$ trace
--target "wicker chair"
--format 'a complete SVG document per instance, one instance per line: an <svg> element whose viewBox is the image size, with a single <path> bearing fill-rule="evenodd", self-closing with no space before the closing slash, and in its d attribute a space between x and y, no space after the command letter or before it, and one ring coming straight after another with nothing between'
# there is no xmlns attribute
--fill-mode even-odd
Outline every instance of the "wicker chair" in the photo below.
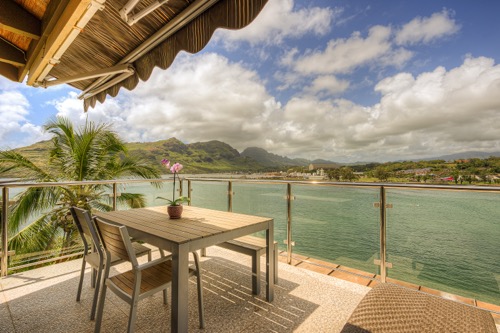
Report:
<svg viewBox="0 0 500 333"><path fill-rule="evenodd" d="M96 217L94 220L97 224L106 255L106 259L103 288L100 296L95 327L95 332L100 332L106 294L108 288L130 305L130 310L127 333L133 332L135 327L137 307L139 301L152 295L163 290L163 298L164 304L167 304L166 290L170 285L172 280L172 263L171 256L167 257L162 256L158 259L142 264L138 263L130 241L129 233L125 226L118 226L111 224L105 222ZM195 268L189 267L189 276L196 275L197 279L198 304L200 328L204 328L204 316L201 274L199 258L197 252L192 252L194 256ZM109 258L114 255L132 263L132 270L109 277Z"/></svg>
<svg viewBox="0 0 500 333"><path fill-rule="evenodd" d="M95 288L90 316L91 321L95 319L95 314L104 262L104 254L102 246L93 222L89 212L77 207L71 207L70 210L83 242L84 246L84 257L83 257L80 277L77 294L76 301L80 301L81 294L86 265L87 263L92 267L91 280L91 286ZM151 261L151 249L138 243L133 243L134 252L137 256L148 255L148 261ZM114 256L111 260L111 265L117 264L123 262L120 258ZM89 245L89 240L92 242Z"/></svg>
<svg viewBox="0 0 500 333"><path fill-rule="evenodd" d="M470 333L474 332L489 333L497 333L493 318L489 312L467 305L389 283L382 283L370 290L361 301L343 328L341 333L437 333Z"/></svg>

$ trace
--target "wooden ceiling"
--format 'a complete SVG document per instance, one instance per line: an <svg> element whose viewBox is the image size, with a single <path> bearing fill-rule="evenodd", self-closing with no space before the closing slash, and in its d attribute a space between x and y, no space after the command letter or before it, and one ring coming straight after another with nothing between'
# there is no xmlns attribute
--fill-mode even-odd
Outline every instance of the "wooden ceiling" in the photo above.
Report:
<svg viewBox="0 0 500 333"><path fill-rule="evenodd" d="M122 87L133 90L139 81L148 79L154 67L168 68L179 51L198 52L206 45L217 28L239 29L247 25L257 16L268 0L0 0L0 75L17 82L25 81L28 85L46 87L57 84L66 83L82 91L80 98L84 100L85 109L105 100L107 95L115 96ZM153 11L146 10L157 3ZM127 7L132 8L131 12L124 11Z"/></svg>

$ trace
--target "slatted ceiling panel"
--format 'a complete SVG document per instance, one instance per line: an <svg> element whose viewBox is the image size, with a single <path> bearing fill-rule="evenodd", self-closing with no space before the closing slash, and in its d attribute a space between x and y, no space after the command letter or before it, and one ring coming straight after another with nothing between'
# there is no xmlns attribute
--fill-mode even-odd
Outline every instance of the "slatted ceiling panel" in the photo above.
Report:
<svg viewBox="0 0 500 333"><path fill-rule="evenodd" d="M64 77L113 66L133 50L193 2L195 0L172 0L160 7L132 26L128 25L120 16L119 11L126 2L119 0L106 0L104 11L98 11L66 52L61 60L71 59L72 65L57 66L52 69L50 74L55 77ZM134 75L115 88L108 91L115 96L122 85L129 90L135 88L138 82L138 76ZM92 83L94 79L71 83L75 87L82 90ZM99 101L105 101L106 93L95 95ZM141 8L145 6L146 0L142 0L136 8ZM149 5L151 1L147 0Z"/></svg>
<svg viewBox="0 0 500 333"><path fill-rule="evenodd" d="M187 25L168 38L146 54L134 62L136 73L132 76L139 78L144 81L148 80L155 66L165 69L170 66L179 52L183 50L192 53L198 52L204 48L217 28L235 29L239 29L249 24L258 14L267 2L267 0L221 0L215 4L205 12L201 14ZM118 83L113 87L85 100L84 105L85 111L90 106L94 107L97 101L103 102L108 94L112 93L115 94L122 86L131 89L136 87L131 85L138 81L127 80L127 82ZM170 1L167 6L173 6L174 1Z"/></svg>

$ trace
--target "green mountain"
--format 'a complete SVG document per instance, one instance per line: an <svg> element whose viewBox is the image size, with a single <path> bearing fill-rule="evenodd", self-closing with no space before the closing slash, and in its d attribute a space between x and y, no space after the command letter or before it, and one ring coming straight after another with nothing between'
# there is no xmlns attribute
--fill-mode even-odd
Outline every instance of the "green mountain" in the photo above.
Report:
<svg viewBox="0 0 500 333"><path fill-rule="evenodd" d="M184 167L183 173L199 173L232 172L237 171L244 172L262 170L263 166L249 158L240 156L239 152L227 144L216 140L189 144L185 144L175 138L154 142L138 143L128 143L127 147L130 155L150 160L153 165L157 165L160 170L166 173L161 166L161 160L165 158L173 162L181 163Z"/></svg>
<svg viewBox="0 0 500 333"><path fill-rule="evenodd" d="M251 158L240 155L238 151L227 144L219 141L200 142L189 144L185 144L175 138L153 142L135 142L126 144L129 155L147 160L153 165L157 166L158 170L163 173L170 173L161 164L161 160L166 158L173 162L178 162L184 165L183 173L207 173L230 172L244 172L265 170L267 168ZM15 149L40 166L47 166L49 157L50 141L42 141L29 146Z"/></svg>
<svg viewBox="0 0 500 333"><path fill-rule="evenodd" d="M310 163L310 161L303 159L292 159L267 152L267 151L261 148L255 147L249 147L244 150L240 155L246 157L251 158L259 163L264 166L271 168L278 168L296 166L308 166Z"/></svg>

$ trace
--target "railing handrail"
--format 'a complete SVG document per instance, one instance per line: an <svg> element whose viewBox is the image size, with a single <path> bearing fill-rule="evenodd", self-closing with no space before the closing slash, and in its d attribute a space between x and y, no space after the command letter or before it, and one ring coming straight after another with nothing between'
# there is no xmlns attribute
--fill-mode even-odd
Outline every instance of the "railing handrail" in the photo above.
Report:
<svg viewBox="0 0 500 333"><path fill-rule="evenodd" d="M21 187L43 187L66 186L91 185L103 185L107 184L111 185L116 183L119 184L140 183L155 182L164 182L171 181L171 179L167 178L151 179L135 178L133 179L102 180L75 181L59 182L0 182L0 187L18 188Z"/></svg>
<svg viewBox="0 0 500 333"><path fill-rule="evenodd" d="M293 180L279 180L257 179L225 178L211 178L181 177L179 180L211 182L225 182L254 183L277 184L286 184L328 186L353 187L372 187L379 188L383 186L386 188L425 189L449 190L472 191L500 191L500 186L460 185L428 184L400 183L368 182L341 182L319 181ZM134 178L132 179L100 180L57 182L0 182L0 187L16 188L23 187L42 187L65 186L92 185L103 185L139 183L166 182L172 181L172 178L145 179L141 178Z"/></svg>
<svg viewBox="0 0 500 333"><path fill-rule="evenodd" d="M253 183L276 184L284 184L307 185L328 186L351 187L368 187L381 188L379 187L392 188L419 189L455 190L472 191L500 191L500 186L490 186L468 185L454 185L432 184L395 183L371 182L341 182L319 181L293 180L280 180L258 179L220 178L198 178L188 177L183 180L192 181L217 182L226 182L230 181L234 183L238 182L243 183Z"/></svg>

